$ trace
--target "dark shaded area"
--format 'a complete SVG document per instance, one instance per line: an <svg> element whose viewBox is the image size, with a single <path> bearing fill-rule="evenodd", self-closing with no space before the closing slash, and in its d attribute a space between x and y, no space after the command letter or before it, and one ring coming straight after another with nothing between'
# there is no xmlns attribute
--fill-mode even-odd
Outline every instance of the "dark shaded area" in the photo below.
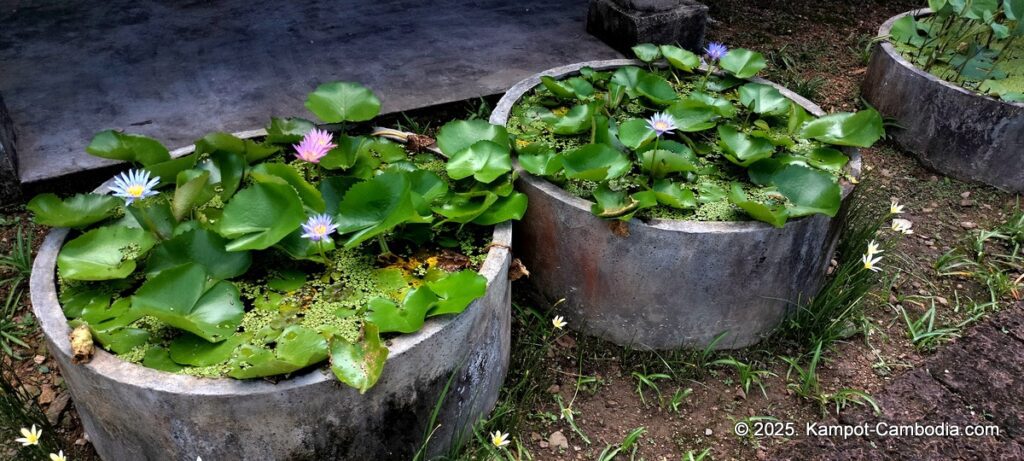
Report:
<svg viewBox="0 0 1024 461"><path fill-rule="evenodd" d="M398 111L502 92L520 79L555 65L582 60L617 57L617 53L584 32L586 0L504 2L500 0L459 1L361 0L348 2L239 0L172 2L114 0L103 2L1 0L0 5L0 88L19 134L20 180L33 182L110 164L87 155L83 149L96 131L113 128L156 137L172 148L186 145L210 131L236 131L264 126L269 116L311 116L303 108L304 96L320 83L333 80L361 81L381 95L385 111Z"/></svg>

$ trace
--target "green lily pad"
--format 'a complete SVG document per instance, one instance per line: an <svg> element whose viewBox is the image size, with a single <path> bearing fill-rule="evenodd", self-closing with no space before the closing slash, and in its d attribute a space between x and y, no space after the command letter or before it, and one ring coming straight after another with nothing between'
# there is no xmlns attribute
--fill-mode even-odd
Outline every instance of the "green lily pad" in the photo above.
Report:
<svg viewBox="0 0 1024 461"><path fill-rule="evenodd" d="M632 166L628 157L623 153L604 144L588 144L563 154L563 165L566 176L570 178L597 181L601 181L620 177L628 172Z"/></svg>
<svg viewBox="0 0 1024 461"><path fill-rule="evenodd" d="M325 212L326 204L319 190L314 186L305 180L301 173L292 166L284 163L262 163L251 170L250 174L255 181L262 183L271 182L291 186L297 193L305 206L319 213Z"/></svg>
<svg viewBox="0 0 1024 461"><path fill-rule="evenodd" d="M525 194L518 192L513 192L509 195L504 197L500 197L495 201L481 213L472 219L473 224L488 226L511 220L520 220L525 214L527 207L528 199Z"/></svg>
<svg viewBox="0 0 1024 461"><path fill-rule="evenodd" d="M360 84L349 82L333 82L320 85L309 95L304 105L321 120L327 123L354 122L371 120L379 114L382 103L372 91Z"/></svg>
<svg viewBox="0 0 1024 461"><path fill-rule="evenodd" d="M625 146L635 150L655 139L656 133L650 126L646 119L632 118L624 121L620 124L618 131L619 139Z"/></svg>
<svg viewBox="0 0 1024 461"><path fill-rule="evenodd" d="M636 57L640 60L646 63L651 63L661 58L661 51L658 46L650 43L644 43L632 47L631 49Z"/></svg>
<svg viewBox="0 0 1024 461"><path fill-rule="evenodd" d="M104 220L114 215L118 207L124 203L122 199L107 195L93 194L77 194L65 200L60 199L56 194L46 193L35 197L27 204L26 208L33 213L35 222L41 225L57 227L82 228Z"/></svg>
<svg viewBox="0 0 1024 461"><path fill-rule="evenodd" d="M232 283L222 281L216 282L209 286L209 275L203 267L197 264L186 264L160 272L141 286L132 298L132 309L144 314L152 316L173 327L193 333L210 342L222 341L234 333L242 318L244 311L238 290Z"/></svg>
<svg viewBox="0 0 1024 461"><path fill-rule="evenodd" d="M512 169L510 152L507 144L502 145L486 140L481 140L464 149L459 151L451 157L447 164L447 171L450 178L457 179L463 179L471 176L482 183L490 183Z"/></svg>
<svg viewBox="0 0 1024 461"><path fill-rule="evenodd" d="M461 313L475 300L481 297L486 293L487 281L484 276L472 270L462 270L448 275L441 279L426 284L435 295L436 300L429 312L429 316Z"/></svg>
<svg viewBox="0 0 1024 461"><path fill-rule="evenodd" d="M380 376L388 356L388 349L381 344L378 328L371 324L365 324L363 337L361 341L352 344L340 338L333 339L331 343L331 368L337 378L346 384L364 393L376 383Z"/></svg>
<svg viewBox="0 0 1024 461"><path fill-rule="evenodd" d="M156 164L170 160L169 150L157 140L144 136L127 134L112 130L106 130L95 135L86 149L89 154L99 157L116 160L140 163L145 166Z"/></svg>
<svg viewBox="0 0 1024 461"><path fill-rule="evenodd" d="M279 143L296 144L300 142L307 133L317 126L311 121L300 118L280 118L272 117L270 122L266 129L267 133L266 140L271 143Z"/></svg>
<svg viewBox="0 0 1024 461"><path fill-rule="evenodd" d="M751 136L737 130L729 125L718 125L719 145L723 151L723 155L731 162L746 168L758 160L771 157L776 147L766 139Z"/></svg>
<svg viewBox="0 0 1024 461"><path fill-rule="evenodd" d="M419 215L411 197L411 185L406 172L389 171L350 187L339 205L337 220L339 234L351 233L344 244L345 248L351 248L366 240L388 231L400 224L407 222L422 222L429 221Z"/></svg>
<svg viewBox="0 0 1024 461"><path fill-rule="evenodd" d="M660 48L661 53L673 68L679 69L685 72L690 72L700 67L700 58L694 53L676 46L668 45L662 45Z"/></svg>
<svg viewBox="0 0 1024 461"><path fill-rule="evenodd" d="M517 158L523 169L532 174L543 176L550 176L555 174L562 169L562 162L561 158L552 147L539 143L532 143L517 151Z"/></svg>
<svg viewBox="0 0 1024 461"><path fill-rule="evenodd" d="M803 125L800 136L835 145L861 147L870 147L884 135L882 116L872 108L854 113L840 113L828 115L809 122Z"/></svg>
<svg viewBox="0 0 1024 461"><path fill-rule="evenodd" d="M235 350L230 361L231 369L229 376L238 379L247 379L285 374L300 370L326 360L329 356L328 344L325 338L317 332L309 328L298 325L291 325L283 330L273 341L275 345L273 350L253 344L243 344Z"/></svg>
<svg viewBox="0 0 1024 461"><path fill-rule="evenodd" d="M61 277L68 280L79 280L94 281L120 279L127 277L136 269L136 260L145 256L156 243L156 239L150 234L142 229L119 226L109 226L91 230L69 242L62 248L58 256L57 263Z"/></svg>
<svg viewBox="0 0 1024 461"><path fill-rule="evenodd" d="M213 198L215 192L209 183L210 175L209 171L191 169L180 172L176 179L176 188L170 204L172 213L175 219L180 222L195 208L204 204Z"/></svg>
<svg viewBox="0 0 1024 461"><path fill-rule="evenodd" d="M240 276L246 272L250 266L252 259L249 251L238 251L232 252L225 250L229 241L215 233L205 229L199 228L175 236L168 240L162 242L153 249L147 262L146 271L148 277L152 277L166 270L186 264L193 263L203 266L211 277L221 280L225 280Z"/></svg>
<svg viewBox="0 0 1024 461"><path fill-rule="evenodd" d="M755 52L747 49L738 48L730 50L721 60L720 67L738 78L744 79L749 78L754 76L767 65L764 56L760 53Z"/></svg>
<svg viewBox="0 0 1024 461"><path fill-rule="evenodd" d="M300 198L291 185L272 183L257 183L238 192L225 207L217 231L220 235L233 240L227 246L228 251L259 250L269 248L300 227L307 217Z"/></svg>
<svg viewBox="0 0 1024 461"><path fill-rule="evenodd" d="M196 335L185 333L173 340L168 347L170 357L176 364L201 367L215 365L226 361L230 359L235 349L247 339L248 335L234 335L223 341L216 343L212 343Z"/></svg>
<svg viewBox="0 0 1024 461"><path fill-rule="evenodd" d="M461 151L480 141L486 140L502 146L509 146L509 135L503 126L493 125L483 120L459 120L446 123L439 131L437 137L437 144L443 153L450 158Z"/></svg>
<svg viewBox="0 0 1024 461"><path fill-rule="evenodd" d="M749 83L739 87L739 98L741 103L745 106L752 109L754 113L763 114L779 114L787 112L789 109L790 101L778 90L770 85L755 83Z"/></svg>
<svg viewBox="0 0 1024 461"><path fill-rule="evenodd" d="M678 99L679 97L672 85L664 78L656 74L647 72L641 74L636 86L636 91L655 104L664 105L670 104Z"/></svg>
<svg viewBox="0 0 1024 461"><path fill-rule="evenodd" d="M560 117L552 115L547 116L542 120L550 126L552 132L563 135L570 135L582 133L586 131L592 127L593 118L596 111L593 104L580 104L571 108L565 115Z"/></svg>
<svg viewBox="0 0 1024 461"><path fill-rule="evenodd" d="M827 173L798 165L788 165L774 174L772 178L772 184L795 205L787 210L790 217L794 217L820 213L829 216L835 216L839 209L841 202L841 189L831 176Z"/></svg>
<svg viewBox="0 0 1024 461"><path fill-rule="evenodd" d="M665 179L661 179L654 182L652 189L657 199L658 203L679 209L686 209L696 207L696 199L694 193L690 190L677 183Z"/></svg>
<svg viewBox="0 0 1024 461"><path fill-rule="evenodd" d="M783 207L778 207L772 208L760 203L748 200L740 185L733 183L729 198L731 202L739 207L752 217L757 220L768 223L778 228L783 228L788 218L788 211Z"/></svg>

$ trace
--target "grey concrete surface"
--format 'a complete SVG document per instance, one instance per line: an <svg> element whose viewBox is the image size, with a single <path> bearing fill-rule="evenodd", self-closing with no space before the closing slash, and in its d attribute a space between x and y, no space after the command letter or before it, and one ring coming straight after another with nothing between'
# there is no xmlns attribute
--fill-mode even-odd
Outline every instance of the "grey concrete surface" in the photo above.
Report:
<svg viewBox="0 0 1024 461"><path fill-rule="evenodd" d="M708 7L691 0L590 0L587 18L587 31L600 38L606 43L627 55L633 55L629 50L632 46L643 43L666 44L676 44L694 51L699 50L703 44L708 16Z"/></svg>
<svg viewBox="0 0 1024 461"><path fill-rule="evenodd" d="M0 207L6 204L14 203L20 200L22 195L17 175L17 157L15 149L16 141L16 136L13 125L6 108L2 95L0 95Z"/></svg>
<svg viewBox="0 0 1024 461"><path fill-rule="evenodd" d="M118 0L87 2L68 0L0 0L0 92L4 95L19 134L20 179L32 183L110 164L87 155L83 149L96 131L113 128L155 137L169 146L187 145L211 130L234 131L264 125L270 116L310 116L303 107L304 96L320 83L333 80L361 81L379 94L387 111L397 111L503 92L516 81L551 66L582 60L619 57L617 53L585 32L586 0L475 0L351 0L346 2L245 0L192 1Z"/></svg>
<svg viewBox="0 0 1024 461"><path fill-rule="evenodd" d="M57 296L55 280L56 258L68 232L65 228L52 230L38 250L30 282L32 305L51 354L56 358L89 438L99 455L107 461L194 460L197 456L213 460L292 460L305 459L406 461L412 458L430 429L430 416L450 379L451 387L443 402L427 455L445 454L451 445L472 436L472 423L492 410L509 366L511 312L511 296L508 275L512 230L509 224L496 226L493 245L480 271L488 280L487 293L459 315L429 320L420 332L386 341L391 353L379 382L364 395L338 382L324 366L275 383L264 380L204 379L163 372L125 362L100 349L88 365L71 365L70 331Z"/></svg>
<svg viewBox="0 0 1024 461"><path fill-rule="evenodd" d="M820 288L837 241L842 219L816 215L789 221L781 230L761 222L706 222L632 219L626 238L613 233L608 222L591 214L591 202L575 197L550 182L522 171L518 187L529 196L530 205L523 220L515 224L515 249L531 272L530 282L549 300L566 299L559 305L571 327L622 345L645 349L704 348L719 334L727 333L715 348L738 348L754 344L770 333L793 308L794 302L814 295ZM517 84L498 102L490 122L504 125L515 102L540 82L540 74ZM627 59L581 63L545 71L542 75L561 77L576 74L583 65L603 70L641 62ZM824 114L819 107L784 88L759 78L754 81L774 85L785 95L818 116ZM861 161L857 150L850 150L849 173L859 177ZM843 198L847 198L855 186L843 183Z"/></svg>
<svg viewBox="0 0 1024 461"><path fill-rule="evenodd" d="M941 79L916 67L901 56L889 42L881 42L874 50L862 87L863 97L886 116L895 118L899 126L888 131L903 148L913 153L923 165L949 176L963 180L979 182L1016 192L1024 192L1024 103L1006 102L973 92ZM880 35L887 36L894 22L903 16L929 14L927 9L902 14L890 19L879 30Z"/></svg>

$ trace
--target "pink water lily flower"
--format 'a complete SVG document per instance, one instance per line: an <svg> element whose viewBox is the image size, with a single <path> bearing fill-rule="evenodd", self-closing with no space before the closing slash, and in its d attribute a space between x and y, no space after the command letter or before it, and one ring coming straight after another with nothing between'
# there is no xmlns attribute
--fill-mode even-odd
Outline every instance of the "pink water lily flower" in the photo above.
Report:
<svg viewBox="0 0 1024 461"><path fill-rule="evenodd" d="M316 129L314 128L305 135L300 143L292 146L296 149L296 158L312 163L318 163L329 151L337 146L333 141L333 135L325 130Z"/></svg>

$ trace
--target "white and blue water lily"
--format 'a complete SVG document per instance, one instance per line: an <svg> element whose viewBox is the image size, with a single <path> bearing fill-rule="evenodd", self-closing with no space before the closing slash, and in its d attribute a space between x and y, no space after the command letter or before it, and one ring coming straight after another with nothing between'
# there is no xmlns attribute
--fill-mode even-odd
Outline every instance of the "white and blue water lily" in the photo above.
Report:
<svg viewBox="0 0 1024 461"><path fill-rule="evenodd" d="M159 194L155 189L159 182L159 178L151 178L149 172L143 169L137 170L130 170L126 173L122 173L114 177L114 185L108 188L113 192L114 196L120 197L125 199L126 205L130 205L135 201Z"/></svg>
<svg viewBox="0 0 1024 461"><path fill-rule="evenodd" d="M319 242L325 239L338 228L333 219L329 214L319 214L309 218L306 223L302 225L303 232L302 237L310 240L314 242Z"/></svg>

